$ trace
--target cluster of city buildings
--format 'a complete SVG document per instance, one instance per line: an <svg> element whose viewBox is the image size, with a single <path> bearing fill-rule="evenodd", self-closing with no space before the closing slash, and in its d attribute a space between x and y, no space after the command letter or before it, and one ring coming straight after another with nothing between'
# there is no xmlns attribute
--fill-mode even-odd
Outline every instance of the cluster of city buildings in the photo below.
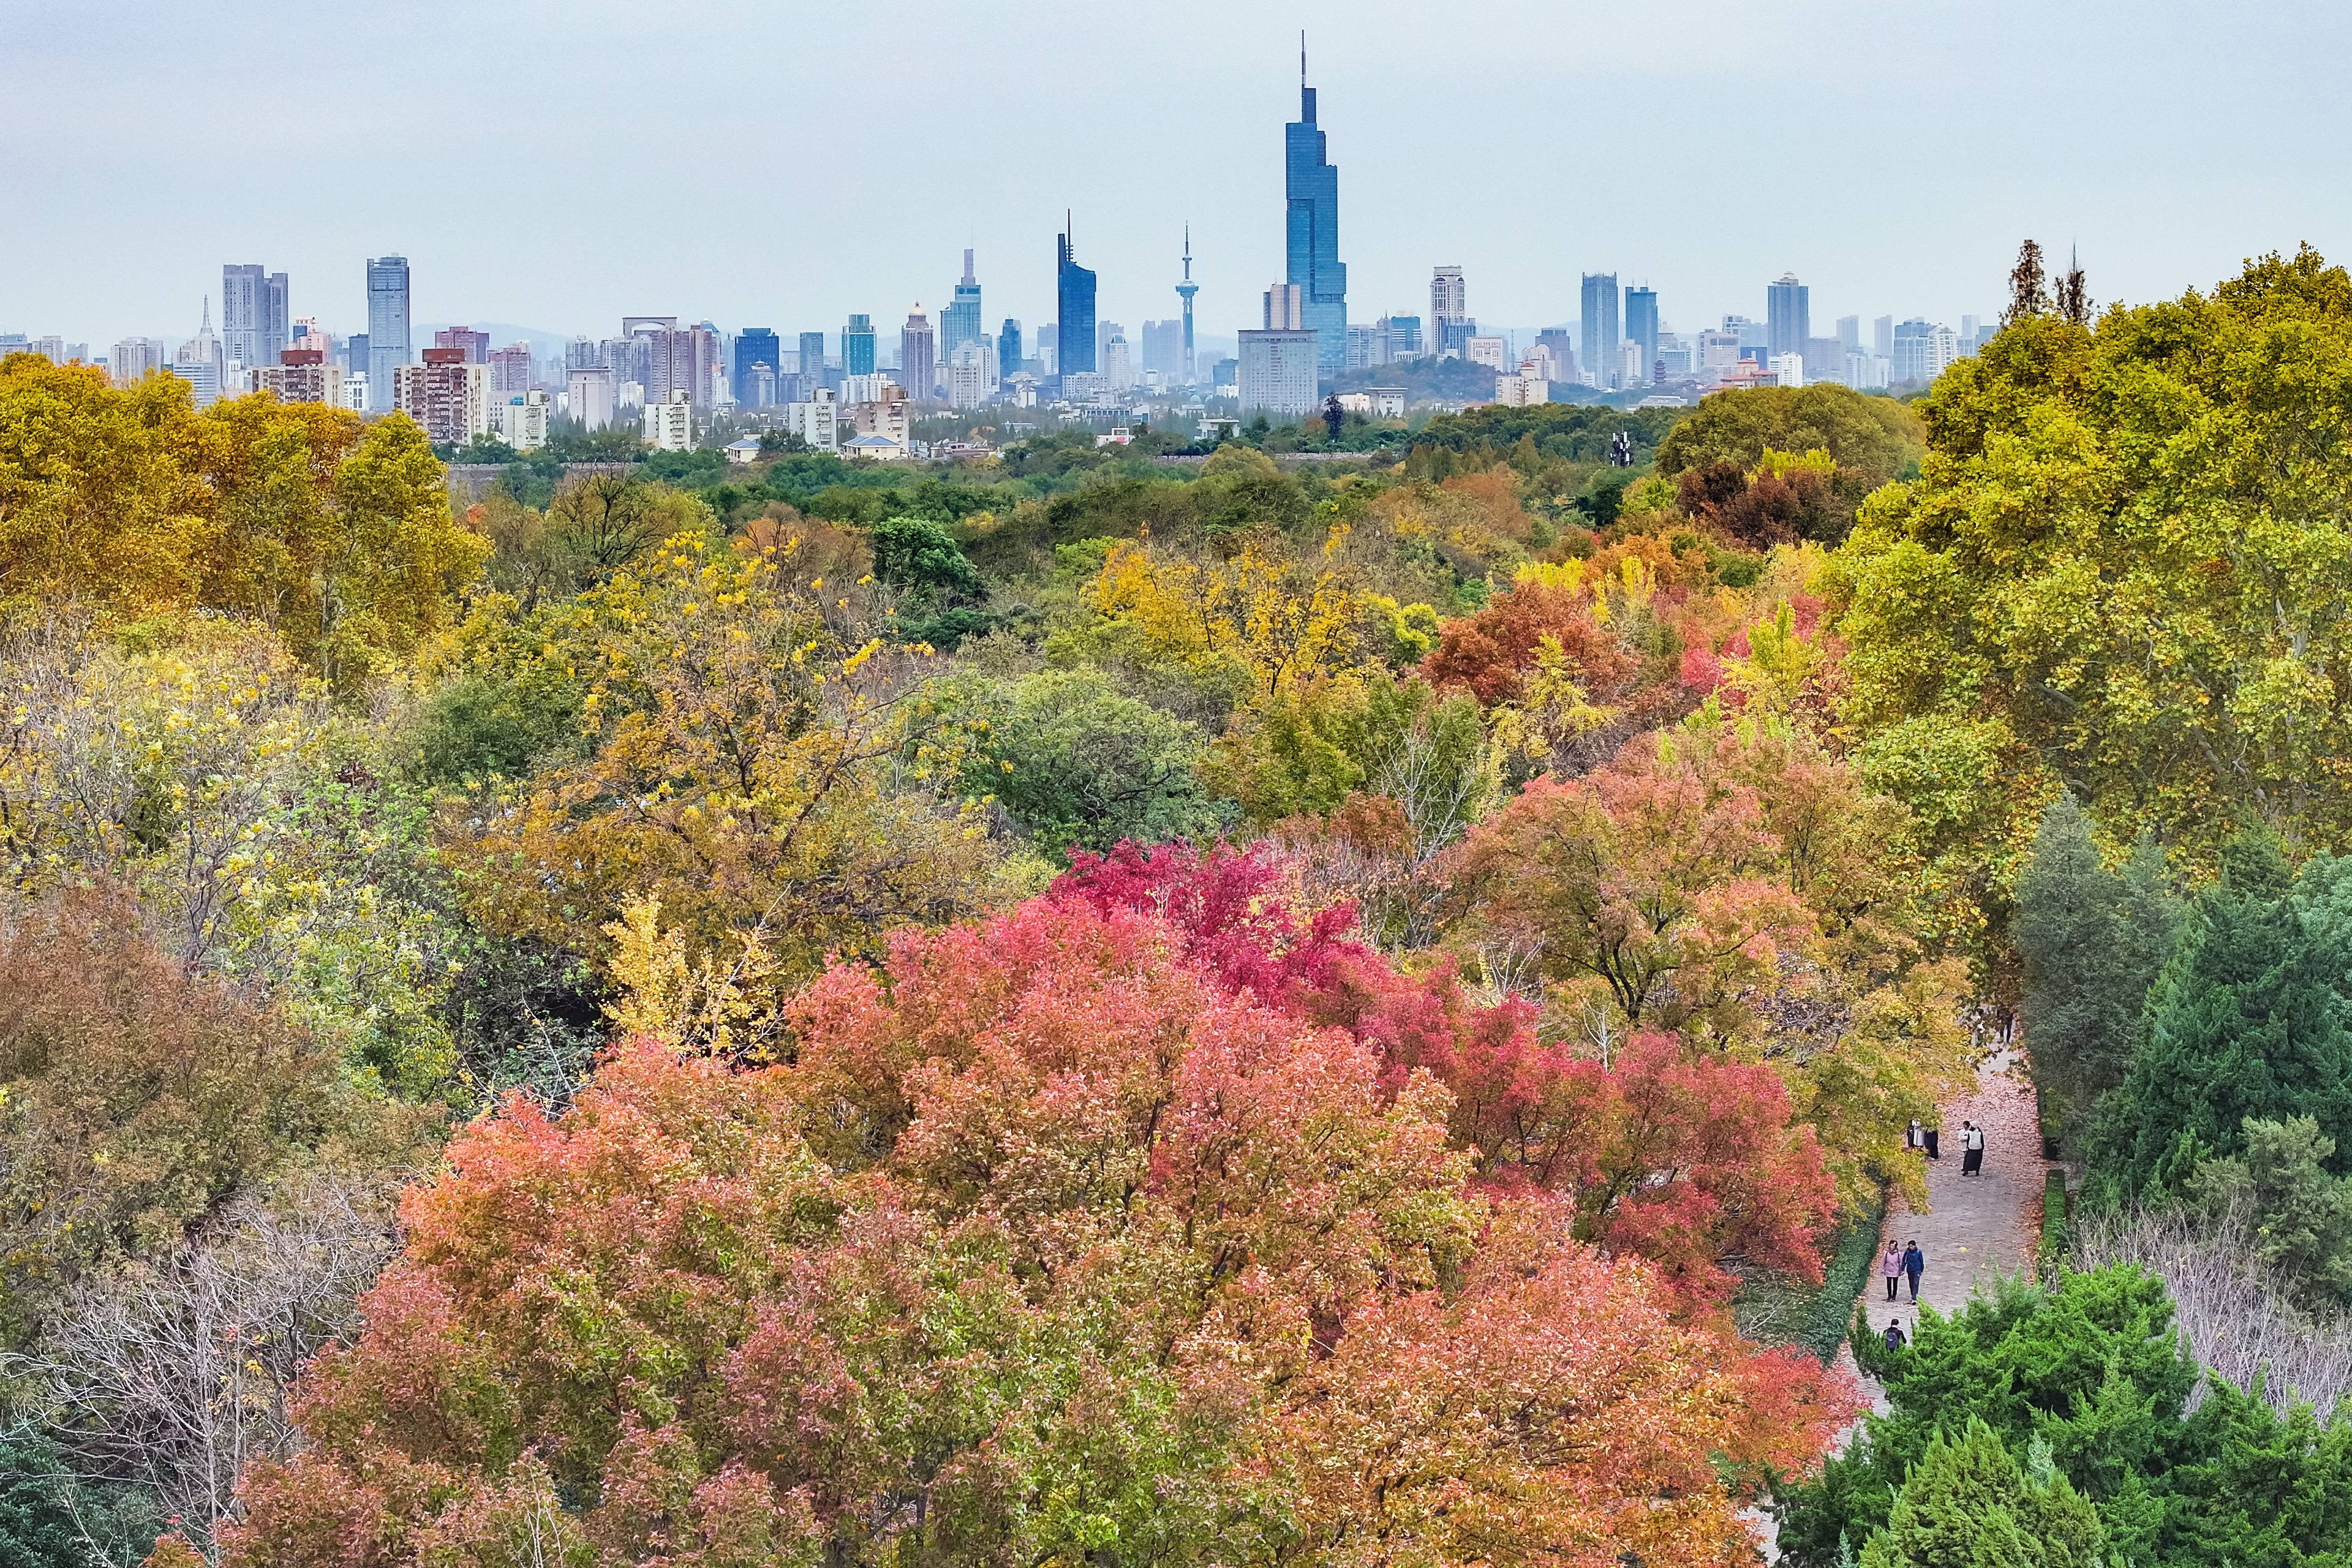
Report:
<svg viewBox="0 0 2352 1568"><path fill-rule="evenodd" d="M1711 330L1669 331L1654 289L1604 273L1582 274L1577 320L1531 331L1479 330L1461 266L1434 267L1425 315L1393 312L1351 323L1339 234L1339 184L1301 50L1300 117L1285 127L1285 276L1265 291L1256 324L1238 331L1234 355L1204 359L1195 334L1192 246L1186 230L1174 315L1143 322L1136 336L1098 314L1097 273L1080 264L1071 219L1055 237L1055 318L1034 331L1009 315L990 331L971 249L936 321L917 302L897 331L895 358L870 314L853 314L835 331L720 327L672 315L624 316L614 336L493 345L488 332L464 326L437 330L427 345L412 327L410 262L394 254L365 262L365 331L337 334L291 312L288 274L248 262L224 266L218 332L206 299L195 335L181 342L126 337L95 362L87 344L0 332L0 354L23 350L102 365L122 384L159 372L185 379L198 405L255 391L375 415L404 412L442 443L496 437L522 451L544 443L557 418L593 430L632 426L655 448L692 447L716 429L783 431L816 449L890 461L919 454L911 427L921 411L1050 408L1066 419L1118 426L1158 403L1213 418L1306 418L1337 390L1341 407L1376 418L1403 418L1408 395L1386 369L1454 359L1494 372L1490 400L1518 405L1562 398L1677 404L1727 387L1833 382L1869 391L1926 383L1990 337L1990 326L1966 316L1958 330L1920 319L1842 317L1826 335L1813 332L1808 287L1791 273L1767 285L1762 316L1727 315ZM730 455L758 447L745 436Z"/></svg>

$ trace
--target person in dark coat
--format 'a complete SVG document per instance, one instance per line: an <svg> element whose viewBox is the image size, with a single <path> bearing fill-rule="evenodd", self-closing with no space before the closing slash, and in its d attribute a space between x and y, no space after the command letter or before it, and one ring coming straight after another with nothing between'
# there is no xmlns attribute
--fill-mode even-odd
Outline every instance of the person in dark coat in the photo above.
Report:
<svg viewBox="0 0 2352 1568"><path fill-rule="evenodd" d="M1890 1320L1883 1337L1884 1347L1890 1352L1901 1351L1908 1342L1899 1320Z"/></svg>
<svg viewBox="0 0 2352 1568"><path fill-rule="evenodd" d="M1904 1272L1908 1281L1910 1301L1914 1304L1917 1302L1919 1286L1926 1264L1924 1253L1919 1247L1917 1241L1914 1239L1907 1244L1902 1261Z"/></svg>
<svg viewBox="0 0 2352 1568"><path fill-rule="evenodd" d="M1939 1143L1940 1129L1931 1124L1923 1130L1923 1136L1927 1157L1932 1160L1940 1160Z"/></svg>

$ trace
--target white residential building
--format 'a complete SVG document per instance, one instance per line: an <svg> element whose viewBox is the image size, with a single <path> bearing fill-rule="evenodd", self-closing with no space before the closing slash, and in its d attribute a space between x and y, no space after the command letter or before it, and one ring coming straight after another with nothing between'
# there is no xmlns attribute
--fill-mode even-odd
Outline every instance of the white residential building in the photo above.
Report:
<svg viewBox="0 0 2352 1568"><path fill-rule="evenodd" d="M1885 356L1857 351L1848 353L1845 357L1845 378L1847 385L1857 390L1885 390L1891 383L1891 361Z"/></svg>
<svg viewBox="0 0 2352 1568"><path fill-rule="evenodd" d="M1650 384L1653 378L1653 366L1645 361L1641 343L1631 339L1622 341L1620 350L1620 372L1617 385L1622 388L1635 388Z"/></svg>
<svg viewBox="0 0 2352 1568"><path fill-rule="evenodd" d="M993 391L985 351L981 341L960 343L949 355L945 379L950 405L956 410L974 409L988 402Z"/></svg>
<svg viewBox="0 0 2352 1568"><path fill-rule="evenodd" d="M518 452L533 450L547 444L551 406L549 395L544 390L533 389L494 405L497 416L496 433Z"/></svg>
<svg viewBox="0 0 2352 1568"><path fill-rule="evenodd" d="M1517 372L1497 374L1494 402L1504 406L1527 406L1549 403L1549 383L1533 362L1522 364Z"/></svg>
<svg viewBox="0 0 2352 1568"><path fill-rule="evenodd" d="M591 431L609 427L614 421L616 410L615 384L613 370L604 366L582 366L567 371L567 414Z"/></svg>
<svg viewBox="0 0 2352 1568"><path fill-rule="evenodd" d="M363 414L369 411L369 372L362 370L346 372L342 383L341 406L351 411Z"/></svg>
<svg viewBox="0 0 2352 1568"><path fill-rule="evenodd" d="M119 341L111 348L109 363L110 376L117 386L129 386L164 366L165 344L161 339L132 337Z"/></svg>
<svg viewBox="0 0 2352 1568"><path fill-rule="evenodd" d="M1804 384L1803 358L1801 353L1784 353L1770 356L1769 367L1774 376L1777 384L1783 387L1801 387Z"/></svg>
<svg viewBox="0 0 2352 1568"><path fill-rule="evenodd" d="M1492 367L1499 373L1503 370L1506 358L1506 343L1502 336L1495 334L1476 334L1469 337L1465 347L1465 356L1470 363Z"/></svg>
<svg viewBox="0 0 2352 1568"><path fill-rule="evenodd" d="M692 390L681 386L671 391L667 402L647 404L643 413L643 439L656 450L690 450L694 447Z"/></svg>
<svg viewBox="0 0 2352 1568"><path fill-rule="evenodd" d="M838 407L834 391L826 388L815 388L810 400L784 405L779 410L780 423L785 431L798 437L813 449L829 452L837 451L839 443Z"/></svg>

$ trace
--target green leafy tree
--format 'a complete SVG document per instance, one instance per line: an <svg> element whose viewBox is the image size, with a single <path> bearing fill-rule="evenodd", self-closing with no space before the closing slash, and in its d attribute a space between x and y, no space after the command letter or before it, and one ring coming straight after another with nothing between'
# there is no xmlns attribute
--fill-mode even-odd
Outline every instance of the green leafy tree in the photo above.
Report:
<svg viewBox="0 0 2352 1568"><path fill-rule="evenodd" d="M2061 795L2042 815L2032 859L2019 881L2012 937L2024 966L2022 1008L2029 1050L2046 1097L2056 1097L2068 1126L2086 1115L2098 1096L2122 1080L2129 1067L2133 1041L2145 997L2175 939L2179 913L2168 889L2162 851L2145 837L2119 873L2107 870L2093 837L2091 820L2071 795Z"/></svg>
<svg viewBox="0 0 2352 1568"><path fill-rule="evenodd" d="M1800 453L1824 449L1840 469L1855 472L1871 487L1895 479L1924 456L1927 432L1914 410L1889 398L1869 396L1830 383L1797 388L1761 388L1732 391L1706 398L1696 409L1675 424L1657 448L1656 472L1668 478L1725 461L1744 471L1759 468L1768 450Z"/></svg>
<svg viewBox="0 0 2352 1568"><path fill-rule="evenodd" d="M984 725L961 772L966 790L974 796L992 795L1042 847L1057 854L1077 847L1103 851L1125 838L1144 844L1214 836L1229 820L1195 776L1206 741L1200 729L1121 692L1108 676L1094 668L1041 671L1006 688L975 693L969 710Z"/></svg>
<svg viewBox="0 0 2352 1568"><path fill-rule="evenodd" d="M2200 1166L2190 1184L2193 1194L2210 1206L2242 1206L2254 1220L2259 1252L2264 1260L2299 1281L2315 1284L2342 1300L2352 1301L2352 1179L2331 1174L2326 1168L2337 1146L2309 1116L2277 1121L2249 1119L2242 1124L2244 1156L2210 1160Z"/></svg>
<svg viewBox="0 0 2352 1568"><path fill-rule="evenodd" d="M0 1433L0 1568L81 1568L88 1561L67 1497L70 1481L51 1447L33 1433L18 1432Z"/></svg>
<svg viewBox="0 0 2352 1568"><path fill-rule="evenodd" d="M875 575L883 583L900 587L935 601L955 595L976 596L985 593L985 582L955 540L940 523L922 516L893 516L875 524L871 534Z"/></svg>

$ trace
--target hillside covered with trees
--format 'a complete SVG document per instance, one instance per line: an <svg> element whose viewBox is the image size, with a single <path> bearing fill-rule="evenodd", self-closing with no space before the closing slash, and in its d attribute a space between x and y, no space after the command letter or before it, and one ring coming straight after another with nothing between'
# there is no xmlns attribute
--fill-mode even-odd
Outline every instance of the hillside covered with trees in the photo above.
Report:
<svg viewBox="0 0 2352 1568"><path fill-rule="evenodd" d="M196 412L169 377L128 388L26 354L0 365L0 1564L501 1565L1732 1564L1754 1561L1759 1508L1798 1564L2332 1563L2352 1554L2352 731L2345 723L2352 279L2311 255L2261 260L2209 293L2088 317L2022 287L2006 330L1913 405L1825 386L1722 393L1693 409L1476 408L1286 463L1313 436L1226 442L1200 462L1045 436L979 463L908 471L776 451L746 468L678 453L583 477L526 460L464 504L415 426L250 397ZM1927 1196L1905 1130L1955 1095L2012 1010L2077 1198L2031 1280L1858 1356L1893 1406L1875 1416L1838 1359L1885 1195Z"/></svg>

